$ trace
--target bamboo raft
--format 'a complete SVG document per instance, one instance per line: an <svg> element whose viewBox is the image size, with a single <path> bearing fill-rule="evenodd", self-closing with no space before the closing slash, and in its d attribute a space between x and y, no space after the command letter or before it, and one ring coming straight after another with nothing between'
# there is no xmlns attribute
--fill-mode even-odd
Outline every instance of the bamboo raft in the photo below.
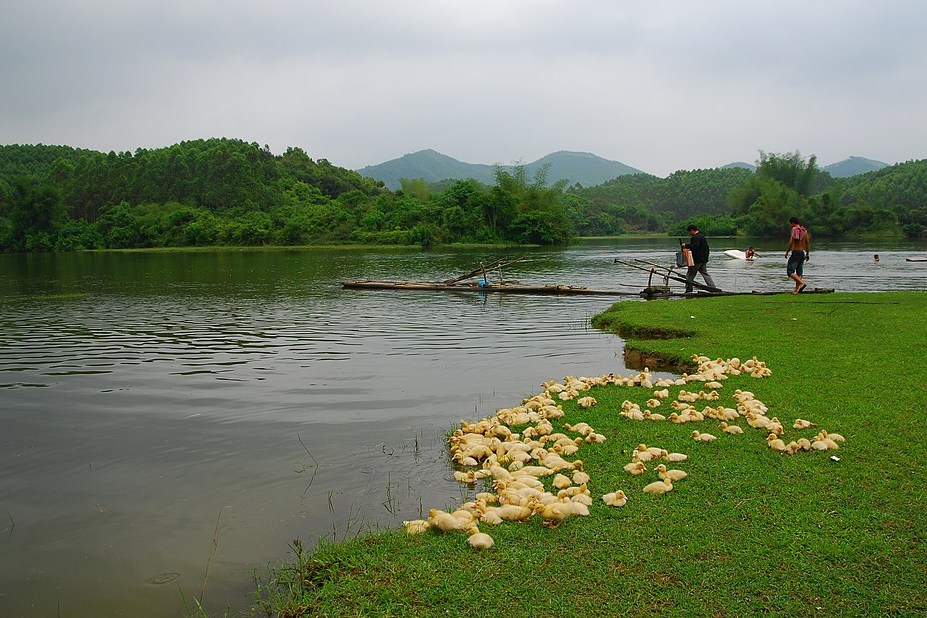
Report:
<svg viewBox="0 0 927 618"><path fill-rule="evenodd" d="M401 290L523 294L567 296L574 295L641 297L646 299L667 298L697 298L721 296L791 294L789 290L777 291L726 291L695 282L691 282L695 292L675 292L670 289L669 280L686 283L685 278L670 268L642 260L635 260L638 265L616 259L613 261L650 273L646 287L638 292L589 288L584 286L560 285L526 285L516 282L503 280L502 269L525 258L518 258L513 260L502 259L488 265L481 263L479 267L468 273L442 281L349 280L341 282L344 289ZM833 293L833 289L824 288L804 289L801 294L814 294ZM490 281L488 273L497 270L499 281ZM653 284L654 275L662 280L662 284ZM466 281L481 276L478 282Z"/></svg>
<svg viewBox="0 0 927 618"><path fill-rule="evenodd" d="M557 285L543 285L537 286L507 283L456 283L450 284L442 282L409 281L371 280L352 280L342 282L343 288L348 289L436 290L445 291L460 291L484 293L502 293L552 295L597 295L620 296L639 296L638 292L593 289L581 286Z"/></svg>

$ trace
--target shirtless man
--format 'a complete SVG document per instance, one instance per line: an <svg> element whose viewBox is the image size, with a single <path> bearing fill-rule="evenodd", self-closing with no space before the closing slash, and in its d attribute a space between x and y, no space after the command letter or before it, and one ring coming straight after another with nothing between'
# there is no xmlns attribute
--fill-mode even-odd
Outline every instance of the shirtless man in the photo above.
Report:
<svg viewBox="0 0 927 618"><path fill-rule="evenodd" d="M788 258L787 267L787 274L795 283L795 288L792 294L798 294L805 288L807 284L803 278L803 263L810 260L810 238L807 229L802 226L798 218L793 217L789 219L791 229L790 239L784 256Z"/></svg>

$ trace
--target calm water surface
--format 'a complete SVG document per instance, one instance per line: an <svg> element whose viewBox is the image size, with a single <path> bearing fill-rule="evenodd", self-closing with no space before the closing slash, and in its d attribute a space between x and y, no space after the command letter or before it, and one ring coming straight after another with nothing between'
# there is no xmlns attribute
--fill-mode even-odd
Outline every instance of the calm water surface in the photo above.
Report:
<svg viewBox="0 0 927 618"><path fill-rule="evenodd" d="M415 250L333 250L0 256L0 616L183 616L181 598L203 597L206 609L215 613L249 607L252 569L287 558L289 542L299 537L306 544L392 526L431 507L460 502L464 494L449 472L443 434L462 418L478 418L538 392L542 380L623 370L621 339L591 329L588 319L620 299L613 297L560 297L342 290L340 281L355 278L440 281L505 255L495 250L447 250L427 252ZM638 292L648 274L613 263L614 258L671 263L674 240L586 241L565 249L517 251L529 258L506 274L528 284L558 283ZM927 264L906 262L904 258L927 255L924 247L911 243L872 245L860 243L816 247L806 273L812 287L860 290L927 289ZM712 239L710 270L717 283L727 290L788 289L780 245L754 243L765 257L751 264L723 257L723 248L744 248L724 239Z"/></svg>

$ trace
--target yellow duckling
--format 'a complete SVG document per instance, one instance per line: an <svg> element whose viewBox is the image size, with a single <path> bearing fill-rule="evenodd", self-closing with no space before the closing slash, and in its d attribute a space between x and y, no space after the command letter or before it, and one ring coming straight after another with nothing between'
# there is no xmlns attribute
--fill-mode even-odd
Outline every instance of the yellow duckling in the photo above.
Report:
<svg viewBox="0 0 927 618"><path fill-rule="evenodd" d="M807 420L799 418L797 418L793 424L793 429L805 429L811 427L817 426L817 424Z"/></svg>
<svg viewBox="0 0 927 618"><path fill-rule="evenodd" d="M509 521L523 521L528 519L533 513L532 508L528 505L519 505L512 504L508 505L503 505L494 509L494 511L502 520Z"/></svg>
<svg viewBox="0 0 927 618"><path fill-rule="evenodd" d="M588 486L586 484L582 484L577 486L575 485L564 489L559 491L557 497L560 498L571 498L581 494L589 494Z"/></svg>
<svg viewBox="0 0 927 618"><path fill-rule="evenodd" d="M640 408L635 408L621 414L632 420L642 421L645 417L644 414Z"/></svg>
<svg viewBox="0 0 927 618"><path fill-rule="evenodd" d="M575 470L572 475L572 480L574 484L578 485L582 485L586 484L590 481L590 477L588 473L579 470Z"/></svg>
<svg viewBox="0 0 927 618"><path fill-rule="evenodd" d="M687 460L687 455L682 453L675 452L673 453L669 453L666 457L669 461L675 463L682 462Z"/></svg>
<svg viewBox="0 0 927 618"><path fill-rule="evenodd" d="M563 474L557 473L553 479L552 483L555 488L560 489L564 489L572 485L571 479Z"/></svg>
<svg viewBox="0 0 927 618"><path fill-rule="evenodd" d="M576 400L577 405L578 405L582 408L587 409L597 404L597 400L590 396L586 396Z"/></svg>
<svg viewBox="0 0 927 618"><path fill-rule="evenodd" d="M475 511L472 511L466 508L461 507L451 513L451 515L457 519L460 525L458 529L465 530L475 523L478 520L480 513Z"/></svg>
<svg viewBox="0 0 927 618"><path fill-rule="evenodd" d="M568 499L574 502L580 503L588 507L593 504L593 500L591 495L583 493L580 493L573 496L568 497Z"/></svg>
<svg viewBox="0 0 927 618"><path fill-rule="evenodd" d="M485 508L486 503L487 504L498 502L498 498L497 494L490 492L480 492L475 495L475 499L478 503L482 503Z"/></svg>
<svg viewBox="0 0 927 618"><path fill-rule="evenodd" d="M656 468L659 478L664 480L669 479L672 483L683 479L687 477L687 473L685 471L677 469L667 469L664 464L659 464Z"/></svg>
<svg viewBox="0 0 927 618"><path fill-rule="evenodd" d="M533 476L536 477L545 477L554 474L556 471L545 466L524 466L518 469L520 474Z"/></svg>
<svg viewBox="0 0 927 618"><path fill-rule="evenodd" d="M575 514L574 505L577 504L570 501L558 501L546 504L538 503L534 506L533 512L537 514L545 521L545 525L552 527L557 527L568 517Z"/></svg>
<svg viewBox="0 0 927 618"><path fill-rule="evenodd" d="M697 430L693 430L691 434L694 440L699 441L705 442L709 442L713 441L717 439L714 435L706 433L701 433Z"/></svg>
<svg viewBox="0 0 927 618"><path fill-rule="evenodd" d="M746 413L748 425L753 428L766 429L771 419L770 419L764 415L749 411Z"/></svg>
<svg viewBox="0 0 927 618"><path fill-rule="evenodd" d="M635 461L624 466L624 470L630 474L636 476L643 474L647 469L644 463L640 461Z"/></svg>
<svg viewBox="0 0 927 618"><path fill-rule="evenodd" d="M812 450L812 445L810 441L806 438L800 438L797 442L800 449L806 451Z"/></svg>
<svg viewBox="0 0 927 618"><path fill-rule="evenodd" d="M687 410L684 414L688 415L690 421L703 421L705 417L703 413L695 409L690 409L692 410Z"/></svg>
<svg viewBox="0 0 927 618"><path fill-rule="evenodd" d="M617 490L617 491L606 494L602 496L602 500L606 505L616 507L623 507L627 502L627 496L623 490Z"/></svg>
<svg viewBox="0 0 927 618"><path fill-rule="evenodd" d="M469 484L473 484L476 482L475 471L454 471L453 475L455 480L459 482Z"/></svg>
<svg viewBox="0 0 927 618"><path fill-rule="evenodd" d="M663 479L665 480L656 481L646 485L643 489L644 492L652 494L661 495L673 490L672 482L668 479Z"/></svg>
<svg viewBox="0 0 927 618"><path fill-rule="evenodd" d="M835 449L840 448L836 441L845 441L845 438L839 434L832 434L822 429L815 438L815 441L820 441L826 443L829 449Z"/></svg>
<svg viewBox="0 0 927 618"><path fill-rule="evenodd" d="M653 392L654 398L660 399L664 399L669 397L669 390L667 389L663 389L661 390L657 390Z"/></svg>
<svg viewBox="0 0 927 618"><path fill-rule="evenodd" d="M589 424L584 422L581 422L574 425L567 424L563 425L566 430L571 431L585 435L594 431Z"/></svg>
<svg viewBox="0 0 927 618"><path fill-rule="evenodd" d="M477 527L474 526L468 530L469 537L467 541L470 546L479 549L488 549L494 545L494 540L490 535L480 532Z"/></svg>
<svg viewBox="0 0 927 618"><path fill-rule="evenodd" d="M417 520L411 520L403 521L404 528L407 534L411 535L420 534L430 529L432 525L426 520L419 519Z"/></svg>
<svg viewBox="0 0 927 618"><path fill-rule="evenodd" d="M480 521L487 524L492 525L499 525L504 521L499 515L496 511L498 507L489 507L480 517Z"/></svg>
<svg viewBox="0 0 927 618"><path fill-rule="evenodd" d="M782 452L787 450L787 447L783 440L780 439L776 433L770 433L767 437L767 443L768 447L774 450Z"/></svg>
<svg viewBox="0 0 927 618"><path fill-rule="evenodd" d="M739 413L736 409L727 407L719 406L718 408L719 414L722 419L726 421L730 421L735 420L740 417Z"/></svg>
<svg viewBox="0 0 927 618"><path fill-rule="evenodd" d="M453 531L465 529L462 520L447 512L433 508L429 510L428 522L432 527L444 532Z"/></svg>
<svg viewBox="0 0 927 618"><path fill-rule="evenodd" d="M646 403L647 407L652 409L658 407L662 405L662 403L660 399L654 398L650 398L652 399L648 399Z"/></svg>
<svg viewBox="0 0 927 618"><path fill-rule="evenodd" d="M660 421L664 421L668 418L665 415L657 413L652 413L648 410L643 413L644 417L644 420Z"/></svg>
<svg viewBox="0 0 927 618"><path fill-rule="evenodd" d="M743 430L740 426L734 425L730 425L726 422L720 422L719 427L723 432L734 435L737 434L743 434Z"/></svg>
<svg viewBox="0 0 927 618"><path fill-rule="evenodd" d="M784 433L784 428L782 424L777 417L773 417L766 425L766 430L769 432L774 433L778 436L782 436Z"/></svg>

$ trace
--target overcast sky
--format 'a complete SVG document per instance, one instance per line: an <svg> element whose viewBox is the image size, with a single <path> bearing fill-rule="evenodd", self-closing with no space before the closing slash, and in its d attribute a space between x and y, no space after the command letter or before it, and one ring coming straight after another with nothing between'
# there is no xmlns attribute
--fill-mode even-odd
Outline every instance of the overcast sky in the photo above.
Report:
<svg viewBox="0 0 927 618"><path fill-rule="evenodd" d="M355 169L430 148L467 163L528 163L557 150L590 152L662 176L681 169L711 168L735 161L755 162L759 152L815 154L821 166L856 155L891 163L927 158L927 2L915 0L309 0L6 0L0 15L0 144L59 144L105 151L163 147L192 138L227 137L268 145L277 155L290 146L302 147L311 157Z"/></svg>

